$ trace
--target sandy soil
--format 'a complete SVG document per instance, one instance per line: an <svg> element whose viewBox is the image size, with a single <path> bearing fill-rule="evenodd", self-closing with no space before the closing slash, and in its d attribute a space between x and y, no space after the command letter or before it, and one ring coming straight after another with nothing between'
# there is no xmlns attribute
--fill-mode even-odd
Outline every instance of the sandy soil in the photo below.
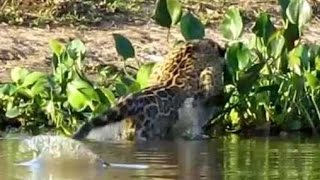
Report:
<svg viewBox="0 0 320 180"><path fill-rule="evenodd" d="M44 71L50 70L50 60L51 52L48 43L50 39L57 38L66 41L73 38L80 38L86 45L88 52L86 62L89 66L98 64L117 63L117 56L112 35L112 33L119 33L129 38L135 47L137 59L146 60L159 60L162 56L166 54L169 45L166 41L167 29L162 28L151 21L147 22L136 22L130 23L114 21L108 21L97 27L84 30L77 30L76 28L68 27L42 28L35 28L11 26L4 24L0 24L0 82L4 82L10 80L10 70L16 66L25 67L35 70ZM308 27L305 33L304 39L311 42L315 43L320 40L320 26L319 21L316 17ZM217 25L206 28L206 36L216 40L222 44L225 43L217 28ZM182 38L178 29L172 29L171 36L178 39ZM279 12L276 8L274 12ZM250 35L249 31L245 32Z"/></svg>

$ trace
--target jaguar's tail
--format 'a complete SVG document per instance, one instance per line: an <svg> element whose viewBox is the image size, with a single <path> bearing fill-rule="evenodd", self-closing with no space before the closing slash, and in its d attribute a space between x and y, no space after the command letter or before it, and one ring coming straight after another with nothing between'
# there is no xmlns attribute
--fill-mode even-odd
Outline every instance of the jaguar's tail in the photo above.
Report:
<svg viewBox="0 0 320 180"><path fill-rule="evenodd" d="M83 124L73 136L73 140L74 139L80 140L86 138L92 130L103 127L107 125L116 123L120 122L126 118L128 118L136 115L141 113L142 112L146 102L147 101L145 97L140 94L131 94L125 98L113 107L109 109L105 112L102 114L93 118L87 122Z"/></svg>

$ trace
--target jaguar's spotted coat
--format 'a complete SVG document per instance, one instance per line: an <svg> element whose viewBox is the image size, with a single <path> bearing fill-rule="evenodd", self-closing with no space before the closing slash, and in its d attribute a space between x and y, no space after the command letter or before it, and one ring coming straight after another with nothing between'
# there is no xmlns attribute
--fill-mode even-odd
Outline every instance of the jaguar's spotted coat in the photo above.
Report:
<svg viewBox="0 0 320 180"><path fill-rule="evenodd" d="M189 98L193 98L195 102L204 102L209 99L212 101L218 101L218 97L223 95L223 70L225 49L218 45L219 44L207 38L202 40L193 40L182 44L172 50L162 64L156 65L151 76L150 86L139 92L133 93L125 97L120 99L118 103L101 115L94 118L82 125L72 138L79 139L85 138L92 130L119 122L125 120L126 127L122 128L121 139L127 139L132 136L139 140L159 139L168 137L172 128L179 118L179 109L183 108L185 101Z"/></svg>

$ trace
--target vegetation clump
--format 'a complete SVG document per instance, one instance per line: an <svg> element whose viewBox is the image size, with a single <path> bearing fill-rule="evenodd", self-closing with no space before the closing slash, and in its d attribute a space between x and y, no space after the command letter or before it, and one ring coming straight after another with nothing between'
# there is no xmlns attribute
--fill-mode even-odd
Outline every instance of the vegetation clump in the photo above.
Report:
<svg viewBox="0 0 320 180"><path fill-rule="evenodd" d="M108 16L116 14L118 12L137 12L139 9L142 2L138 0L131 1L125 0L4 0L4 2L0 4L0 22L5 22L10 24L19 25L24 25L37 26L49 24L60 24L87 25L94 25L108 18Z"/></svg>
<svg viewBox="0 0 320 180"><path fill-rule="evenodd" d="M281 130L310 130L316 135L320 122L320 112L319 108L320 98L320 50L319 45L301 42L303 31L308 22L312 19L312 8L306 0L280 0L281 12L281 24L276 26L272 21L270 15L264 11L260 13L252 29L253 36L249 38L242 37L244 26L243 16L237 8L229 8L224 17L219 30L227 41L225 80L226 105L220 115L213 118L209 124L221 127L227 131L236 132L267 124L274 126ZM143 64L137 71L127 71L126 59L135 58L135 51L129 40L120 34L114 34L115 46L120 58L123 63L123 68L117 70L107 67L100 70L100 75L107 79L104 84L99 83L88 80L83 70L83 62L86 51L84 44L79 40L73 40L65 45L55 40L50 41L50 46L53 51L52 62L52 73L31 72L22 68L16 68L12 70L11 75L12 83L0 84L0 106L8 119L15 118L23 118L23 127L36 132L40 129L53 127L67 134L71 134L80 122L90 117L95 116L111 106L117 97L139 90L147 85L146 80L152 69L154 63ZM168 28L168 35L172 26L178 26L185 40L205 38L205 28L202 22L189 10L185 10L178 0L158 0L152 18L159 25Z"/></svg>

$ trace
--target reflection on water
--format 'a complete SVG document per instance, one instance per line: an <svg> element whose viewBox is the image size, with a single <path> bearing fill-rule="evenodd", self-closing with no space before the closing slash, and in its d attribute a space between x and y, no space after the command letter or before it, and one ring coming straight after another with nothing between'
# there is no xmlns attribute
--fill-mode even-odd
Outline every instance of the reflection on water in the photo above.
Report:
<svg viewBox="0 0 320 180"><path fill-rule="evenodd" d="M236 136L228 136L206 141L202 141L150 142L137 144L133 143L90 143L87 145L109 162L120 163L131 163L146 164L150 165L150 169L130 169L118 168L100 169L92 167L86 167L71 165L72 164L55 166L54 163L48 163L39 168L29 169L13 165L19 160L24 159L29 155L17 154L18 140L0 140L0 180L21 179L56 179L60 180L67 179L82 179L86 180L93 179L97 180L102 179L183 179L187 180L208 179L229 179L233 180L242 179L320 179L320 154L319 141L314 139L307 139L297 138L291 139L269 138L254 138L250 139L240 138Z"/></svg>

